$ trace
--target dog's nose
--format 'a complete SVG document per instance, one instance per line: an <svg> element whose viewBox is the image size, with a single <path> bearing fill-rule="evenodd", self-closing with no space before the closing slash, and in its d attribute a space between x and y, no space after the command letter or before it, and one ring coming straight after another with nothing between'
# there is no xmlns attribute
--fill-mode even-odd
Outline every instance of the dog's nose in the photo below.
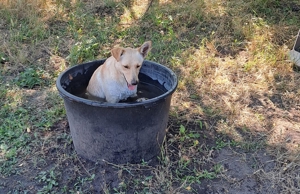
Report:
<svg viewBox="0 0 300 194"><path fill-rule="evenodd" d="M137 85L139 81L137 80L132 80L131 83L131 85Z"/></svg>

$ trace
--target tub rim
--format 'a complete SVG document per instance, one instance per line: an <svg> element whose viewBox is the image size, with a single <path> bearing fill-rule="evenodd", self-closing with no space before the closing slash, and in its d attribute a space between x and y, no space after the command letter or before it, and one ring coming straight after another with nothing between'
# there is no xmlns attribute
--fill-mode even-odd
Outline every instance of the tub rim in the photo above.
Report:
<svg viewBox="0 0 300 194"><path fill-rule="evenodd" d="M104 63L106 59L102 59L100 60L96 60L83 63L72 66L61 72L56 81L56 86L60 94L64 100L74 101L80 103L85 104L91 106L107 108L125 108L142 106L149 107L156 104L158 102L165 99L170 96L174 93L177 87L178 83L178 79L175 73L169 68L153 61L148 60L144 60L143 64L144 63L151 63L160 67L163 68L169 72L173 79L173 83L171 87L168 91L161 95L154 98L149 99L145 101L133 103L117 103L101 102L87 99L79 97L68 92L63 88L61 82L61 78L67 73L73 69L86 64L95 63L100 63L104 64Z"/></svg>

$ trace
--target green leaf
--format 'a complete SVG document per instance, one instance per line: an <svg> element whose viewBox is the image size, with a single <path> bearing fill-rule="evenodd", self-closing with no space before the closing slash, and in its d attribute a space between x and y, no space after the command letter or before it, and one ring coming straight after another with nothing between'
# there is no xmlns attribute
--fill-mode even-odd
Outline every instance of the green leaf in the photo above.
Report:
<svg viewBox="0 0 300 194"><path fill-rule="evenodd" d="M180 135L184 135L185 133L185 127L182 125L180 125Z"/></svg>
<svg viewBox="0 0 300 194"><path fill-rule="evenodd" d="M203 128L203 124L202 121L199 121L200 130L201 129Z"/></svg>

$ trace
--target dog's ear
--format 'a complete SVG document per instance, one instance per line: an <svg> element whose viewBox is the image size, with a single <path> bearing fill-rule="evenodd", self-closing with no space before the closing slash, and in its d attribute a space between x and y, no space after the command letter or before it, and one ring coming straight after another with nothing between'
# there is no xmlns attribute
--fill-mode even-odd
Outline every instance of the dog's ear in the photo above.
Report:
<svg viewBox="0 0 300 194"><path fill-rule="evenodd" d="M145 42L141 47L138 48L138 49L141 54L144 58L146 57L151 48L152 42L150 41Z"/></svg>
<svg viewBox="0 0 300 194"><path fill-rule="evenodd" d="M119 62L120 60L120 58L123 54L125 50L123 48L117 47L115 49L114 47L111 51L112 56Z"/></svg>

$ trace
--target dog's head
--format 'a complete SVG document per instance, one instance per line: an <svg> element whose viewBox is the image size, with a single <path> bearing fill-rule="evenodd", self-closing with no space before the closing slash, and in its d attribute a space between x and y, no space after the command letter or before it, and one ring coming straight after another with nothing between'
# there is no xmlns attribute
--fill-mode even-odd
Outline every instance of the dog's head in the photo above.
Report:
<svg viewBox="0 0 300 194"><path fill-rule="evenodd" d="M139 81L138 79L138 75L144 59L147 55L151 48L151 41L148 41L138 48L135 49L131 48L125 48L117 47L111 50L111 52L112 56L116 59L117 63L115 64L117 69L124 77L127 83L128 89L131 90L135 90L137 85Z"/></svg>

